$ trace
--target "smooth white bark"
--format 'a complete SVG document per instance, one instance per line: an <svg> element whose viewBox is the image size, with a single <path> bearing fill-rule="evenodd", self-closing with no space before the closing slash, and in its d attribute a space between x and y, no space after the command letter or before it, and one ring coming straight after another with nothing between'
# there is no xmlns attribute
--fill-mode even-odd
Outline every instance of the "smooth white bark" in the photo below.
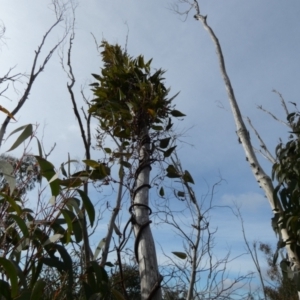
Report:
<svg viewBox="0 0 300 300"><path fill-rule="evenodd" d="M274 194L274 188L271 179L264 171L260 165L254 152L253 146L252 146L249 133L246 127L236 100L232 86L228 75L227 74L221 47L217 38L210 26L207 24L206 17L196 13L195 18L200 21L201 21L204 27L208 32L215 46L219 62L220 71L226 88L229 101L231 106L232 112L236 126L238 138L244 149L246 155L246 159L249 163L252 172L260 187L264 190L265 194L274 213L282 214L283 210L279 201L275 203ZM290 262L294 264L294 269L299 271L300 267L299 259L296 253L291 248L290 243L286 243L286 248ZM280 227L280 234L284 242L289 240L289 235L286 229Z"/></svg>
<svg viewBox="0 0 300 300"><path fill-rule="evenodd" d="M136 176L135 190L136 192L133 198L133 207L135 218L134 231L136 238L135 250L138 257L138 261L141 283L141 299L162 300L162 295L160 287L161 277L159 273L155 245L150 227L149 212L148 205L149 207L149 192L150 172L151 168L150 163L150 145L148 140L148 130L145 128L143 132L143 136L139 152L139 165Z"/></svg>

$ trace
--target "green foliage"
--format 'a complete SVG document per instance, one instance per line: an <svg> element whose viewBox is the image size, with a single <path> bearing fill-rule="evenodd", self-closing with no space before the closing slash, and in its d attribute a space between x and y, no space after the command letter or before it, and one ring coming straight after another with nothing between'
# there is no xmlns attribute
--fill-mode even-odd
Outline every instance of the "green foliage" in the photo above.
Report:
<svg viewBox="0 0 300 300"><path fill-rule="evenodd" d="M23 158L24 162L17 160L10 156L1 156L14 168L19 165L20 172L16 176L20 181L25 180L28 175L28 171L36 170L36 182L38 177L44 177L49 185L52 195L55 199L55 204L45 203L39 207L41 199L37 200L37 213L26 207L26 203L21 197L22 193L9 191L2 188L0 195L0 254L0 270L1 274L0 287L0 299L22 299L26 300L35 299L80 299L88 299L100 295L105 296L108 292L108 277L106 271L95 262L91 262L90 268L85 272L81 266L74 267L78 256L71 256L69 245L75 245L82 242L83 211L80 207L84 208L92 226L95 220L95 209L87 194L78 188L84 183L78 179L74 185L74 180L79 178L73 178L68 167L68 173L62 167L66 164L61 165L62 174L68 178L59 179L59 172L55 170L53 164L40 156L29 156L28 160ZM29 127L21 127L22 132L21 136L22 142L32 135L24 134ZM100 168L100 164L95 164L94 169ZM77 194L80 199L74 198ZM87 282L84 278L90 278ZM92 163L88 160L87 165Z"/></svg>
<svg viewBox="0 0 300 300"><path fill-rule="evenodd" d="M160 69L151 74L151 60L145 62L142 54L136 58L131 57L117 45L111 45L104 41L101 46L105 49L101 52L104 64L101 75L92 74L97 81L92 85L95 98L92 101L92 105L89 110L93 115L99 118L101 129L109 132L115 137L127 140L131 140L139 136L141 128L146 126L154 131L167 130L171 129L171 119L169 116L181 117L185 115L180 112L173 109L171 102L177 95L167 99L169 91L165 86L163 82L163 77L164 71ZM162 125L168 120L166 127Z"/></svg>
<svg viewBox="0 0 300 300"><path fill-rule="evenodd" d="M268 297L268 299L273 300L297 300L298 298L296 285L292 278L287 277L287 272L282 272L283 269L287 269L281 265L283 264L282 262L280 267L278 264L274 264L273 260L274 254L271 248L268 244L261 243L259 248L265 255L268 266L267 272L268 280L265 281L270 283L265 288L265 292ZM285 265L289 262L283 261Z"/></svg>
<svg viewBox="0 0 300 300"><path fill-rule="evenodd" d="M274 196L277 201L280 201L283 211L281 215L281 219L279 225L274 224L279 222L279 215L275 215L272 222L272 226L277 231L279 226L287 229L290 240L284 242L280 240L278 244L278 248L275 254L277 258L279 249L285 246L286 242L290 243L292 248L297 254L299 260L300 254L300 222L299 218L300 210L300 132L300 114L296 112L288 115L287 119L290 125L293 130L286 144L280 143L276 149L277 162L273 165L272 178L277 180L278 184L275 189ZM284 261L281 263L283 274L292 274L300 290L300 277L296 271L296 273L292 271L289 263Z"/></svg>
<svg viewBox="0 0 300 300"><path fill-rule="evenodd" d="M36 183L40 182L41 178L39 169L35 157L32 155L24 155L20 160L10 155L4 154L0 154L0 168L2 172L0 175L0 190L4 191L9 188L11 194L12 193L22 195L31 190L35 187ZM6 165L11 167L7 169ZM4 168L3 167L4 162L5 163Z"/></svg>
<svg viewBox="0 0 300 300"><path fill-rule="evenodd" d="M133 266L125 264L122 267L122 277L118 267L116 270L113 270L109 280L111 288L111 292L105 300L115 299L117 300L122 299L141 300L140 279L139 272L137 266ZM126 293L128 297L126 298L124 291L123 286L125 287Z"/></svg>

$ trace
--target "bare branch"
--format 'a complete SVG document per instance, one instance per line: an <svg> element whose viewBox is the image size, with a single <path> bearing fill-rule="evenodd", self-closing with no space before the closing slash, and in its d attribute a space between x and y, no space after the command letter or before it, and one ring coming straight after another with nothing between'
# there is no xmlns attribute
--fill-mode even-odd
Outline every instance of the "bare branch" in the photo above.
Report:
<svg viewBox="0 0 300 300"><path fill-rule="evenodd" d="M279 95L281 102L282 105L286 114L287 117L289 114L288 107L287 109L286 103L281 93L280 94L277 90L273 89L272 91L278 95Z"/></svg>
<svg viewBox="0 0 300 300"><path fill-rule="evenodd" d="M257 106L257 108L268 114L274 119L280 123L281 123L286 126L289 127L290 127L290 124L289 123L279 119L280 118L278 118L272 113L262 107L262 105L258 105L260 106Z"/></svg>
<svg viewBox="0 0 300 300"><path fill-rule="evenodd" d="M253 125L249 117L247 117L247 120L249 125L252 129L254 132L260 143L260 146L262 150L259 150L260 153L273 164L275 164L276 160L272 155L268 149L266 145L261 137Z"/></svg>
<svg viewBox="0 0 300 300"><path fill-rule="evenodd" d="M67 27L62 37L51 49L45 57L41 65L37 69L37 62L40 56L41 52L48 37L55 27L63 21L63 14L65 12L64 9L58 17L56 21L49 29L44 35L40 44L35 52L35 54L31 70L27 84L27 87L24 92L22 96L19 100L18 103L11 113L15 116L22 107L28 98L32 88L35 80L45 68L47 64L56 50L62 43L68 35L68 29ZM6 117L0 129L0 146L1 146L8 124L11 119L10 117ZM10 77L9 81L10 80L15 79ZM18 78L19 74L17 77Z"/></svg>

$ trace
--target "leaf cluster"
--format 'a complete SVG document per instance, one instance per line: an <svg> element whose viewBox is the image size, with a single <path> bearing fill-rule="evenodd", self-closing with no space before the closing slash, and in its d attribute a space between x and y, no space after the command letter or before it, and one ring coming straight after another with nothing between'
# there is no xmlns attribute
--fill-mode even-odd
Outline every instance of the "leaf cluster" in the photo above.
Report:
<svg viewBox="0 0 300 300"><path fill-rule="evenodd" d="M39 176L48 182L52 196L49 203L37 213L30 208L26 207L26 203L21 198L19 193L10 193L3 190L0 194L0 271L2 275L0 281L0 298L9 300L14 299L73 299L77 298L86 299L107 294L109 289L107 272L93 260L86 271L80 265L79 270L73 267L76 262L70 252L70 246L79 245L83 240L84 215L86 212L92 228L95 221L95 208L89 197L80 187L89 179L94 180L94 176L104 178L110 172L99 163L89 160L84 161L91 169L84 180L77 176L82 174L71 174L69 169L65 171L65 165L70 165L71 160L61 166L60 171L55 170L53 164L41 156L30 156L28 163L30 168L34 164L38 171ZM21 133L17 140L19 144L33 136L32 126L21 127L32 130L25 135ZM27 172L28 166L23 164L21 170L21 177ZM60 172L67 178L59 178ZM13 160L11 166L20 162ZM11 160L10 156L5 156L6 160ZM52 274L49 278L46 274Z"/></svg>
<svg viewBox="0 0 300 300"><path fill-rule="evenodd" d="M101 129L109 132L115 137L130 140L135 138L139 135L142 128L147 127L156 131L168 130L172 127L171 116L178 117L185 116L179 111L172 108L172 101L178 94L168 99L169 90L165 86L163 82L163 77L164 71L160 69L151 74L151 64L152 60L145 62L144 58L141 54L136 58L131 57L118 45L111 45L106 42L102 42L103 51L101 52L104 65L100 75L92 74L97 81L91 84L94 95L89 112L99 118ZM168 121L165 127L163 126L166 120Z"/></svg>
<svg viewBox="0 0 300 300"><path fill-rule="evenodd" d="M275 254L274 262L277 260L279 248L284 247L286 243L290 243L292 248L298 255L300 258L300 221L299 217L300 213L300 115L297 111L288 115L287 119L290 125L293 130L286 144L280 142L276 148L276 154L277 160L272 169L272 178L277 180L278 184L274 191L274 198L280 201L283 211L279 222L279 217L277 214L273 219L273 225L276 224L275 229L280 226L288 231L289 237L289 241L284 241L280 240L278 244L278 248ZM281 263L281 268L284 275L289 273L289 276L294 278L298 288L300 288L300 276L291 270L290 262L283 260Z"/></svg>

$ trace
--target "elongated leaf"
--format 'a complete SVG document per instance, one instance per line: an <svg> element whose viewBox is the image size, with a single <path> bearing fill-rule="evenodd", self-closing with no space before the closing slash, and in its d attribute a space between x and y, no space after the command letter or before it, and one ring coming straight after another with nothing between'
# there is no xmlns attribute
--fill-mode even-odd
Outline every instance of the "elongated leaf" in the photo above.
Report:
<svg viewBox="0 0 300 300"><path fill-rule="evenodd" d="M91 227L93 226L95 218L95 210L93 205L91 201L84 191L77 189L77 191L79 194L83 202L83 205L89 217L90 223L91 223Z"/></svg>
<svg viewBox="0 0 300 300"><path fill-rule="evenodd" d="M93 258L93 260L96 260L99 254L104 247L105 246L106 238L103 238L99 243L95 251Z"/></svg>
<svg viewBox="0 0 300 300"><path fill-rule="evenodd" d="M67 271L69 271L69 278L72 282L73 280L73 267L72 260L70 255L64 246L56 244L55 243L55 247L59 252L63 261L64 261L65 266ZM72 283L71 286L72 288Z"/></svg>
<svg viewBox="0 0 300 300"><path fill-rule="evenodd" d="M18 282L17 271L15 268L15 267L12 262L6 259L7 258L0 257L0 264L3 268L4 269L7 276L9 277L11 285L11 295L12 297L16 297L18 294Z"/></svg>
<svg viewBox="0 0 300 300"><path fill-rule="evenodd" d="M48 182L49 184L57 179L58 179L59 175L59 171L57 172L53 175L53 176Z"/></svg>
<svg viewBox="0 0 300 300"><path fill-rule="evenodd" d="M55 267L60 273L67 269L64 263L57 258L54 258L42 257L41 260L42 263L52 268Z"/></svg>
<svg viewBox="0 0 300 300"><path fill-rule="evenodd" d="M169 143L171 139L171 137L167 137L169 138L165 138L158 141L160 141L159 147L163 149L168 147Z"/></svg>
<svg viewBox="0 0 300 300"><path fill-rule="evenodd" d="M182 191L178 191L177 194L177 196L182 198L185 197L185 192Z"/></svg>
<svg viewBox="0 0 300 300"><path fill-rule="evenodd" d="M16 121L14 117L7 109L0 105L0 111L4 112L6 114L11 118Z"/></svg>
<svg viewBox="0 0 300 300"><path fill-rule="evenodd" d="M50 243L54 243L56 242L64 236L61 234L55 234L48 238L44 244L44 246L50 244Z"/></svg>
<svg viewBox="0 0 300 300"><path fill-rule="evenodd" d="M99 168L100 165L97 161L93 160L82 160L84 163L90 167L95 168Z"/></svg>
<svg viewBox="0 0 300 300"><path fill-rule="evenodd" d="M177 110L172 110L171 113L172 116L177 117L182 117L187 116L181 112Z"/></svg>
<svg viewBox="0 0 300 300"><path fill-rule="evenodd" d="M12 299L10 293L10 288L9 284L5 281L0 279L0 296L3 296L5 300L10 300Z"/></svg>
<svg viewBox="0 0 300 300"><path fill-rule="evenodd" d="M162 197L164 197L165 193L164 194L164 189L162 186L159 191L159 195Z"/></svg>
<svg viewBox="0 0 300 300"><path fill-rule="evenodd" d="M163 129L163 127L158 125L153 125L151 128L154 130L158 131L162 131Z"/></svg>
<svg viewBox="0 0 300 300"><path fill-rule="evenodd" d="M68 177L67 173L64 167L64 163L62 163L60 168L63 176L66 177Z"/></svg>
<svg viewBox="0 0 300 300"><path fill-rule="evenodd" d="M164 152L164 156L165 158L170 156L177 146L174 146L170 148Z"/></svg>
<svg viewBox="0 0 300 300"><path fill-rule="evenodd" d="M47 179L49 182L56 174L53 164L49 162L45 159L39 156L35 156L35 157L37 160L41 169L41 175ZM59 193L60 189L58 180L53 180L55 181L50 182L50 186L51 190L53 196L57 196Z"/></svg>
<svg viewBox="0 0 300 300"><path fill-rule="evenodd" d="M74 222L73 220L73 230L76 242L78 243L81 242L83 237L82 232L82 227L81 223L77 218Z"/></svg>
<svg viewBox="0 0 300 300"><path fill-rule="evenodd" d="M38 138L36 138L38 147L39 156L42 157L43 157L43 153L42 148L40 142Z"/></svg>
<svg viewBox="0 0 300 300"><path fill-rule="evenodd" d="M67 232L66 241L67 245L69 243L71 239L71 235L73 231L73 227L72 223L76 218L76 217L73 212L72 212L68 210L62 209L61 211L67 223L68 228Z"/></svg>
<svg viewBox="0 0 300 300"><path fill-rule="evenodd" d="M65 179L61 180L63 179L58 179L58 181L59 185L69 188L77 188L83 184L83 182L80 178L76 177L74 178L69 178Z"/></svg>
<svg viewBox="0 0 300 300"><path fill-rule="evenodd" d="M12 175L14 170L12 165L9 162L2 160L0 162L0 168L2 171L3 175L5 178L10 188L10 192L12 193L14 189L16 184L16 180L14 175Z"/></svg>
<svg viewBox="0 0 300 300"><path fill-rule="evenodd" d="M19 279L19 284L21 287L22 285L25 290L27 289L27 281L22 269L20 268L19 264L15 261L11 259L10 260L10 261L14 266L17 272L17 275Z"/></svg>
<svg viewBox="0 0 300 300"><path fill-rule="evenodd" d="M83 214L79 206L80 206L80 200L76 198L72 197L74 198L69 198L65 200L65 202L67 206L70 210L74 209L80 219L84 218L83 217Z"/></svg>
<svg viewBox="0 0 300 300"><path fill-rule="evenodd" d="M126 161L121 161L120 164L127 168L131 168L132 167L131 163L130 163Z"/></svg>
<svg viewBox="0 0 300 300"><path fill-rule="evenodd" d="M49 202L51 205L55 205L56 201L56 196L51 196L50 200L49 198Z"/></svg>
<svg viewBox="0 0 300 300"><path fill-rule="evenodd" d="M42 299L43 297L44 288L46 287L46 282L42 279L41 279L37 281L34 286L33 289L30 299L31 300L35 300Z"/></svg>
<svg viewBox="0 0 300 300"><path fill-rule="evenodd" d="M16 212L19 216L22 212L22 208L16 203L15 199L11 197L6 194L0 193L0 197L3 197L11 206L12 210Z"/></svg>
<svg viewBox="0 0 300 300"><path fill-rule="evenodd" d="M102 295L106 295L108 292L109 291L108 286L108 276L104 268L99 265L96 261L92 261L91 264L92 267L94 272L95 272L97 281L97 289Z"/></svg>
<svg viewBox="0 0 300 300"><path fill-rule="evenodd" d="M187 182L194 184L194 181L190 173L186 170L185 169L184 175L182 177L186 184L187 183L189 183Z"/></svg>
<svg viewBox="0 0 300 300"><path fill-rule="evenodd" d="M7 152L11 151L16 148L22 143L29 137L31 136L33 132L32 128L32 124L28 124L28 125L23 126L13 131L9 136L10 136L20 130L24 129L22 133L20 135L15 142Z"/></svg>
<svg viewBox="0 0 300 300"><path fill-rule="evenodd" d="M18 225L22 232L24 237L28 237L29 233L28 229L26 225L26 224L22 218L17 215L13 214L10 214L9 217L15 220L15 221Z"/></svg>
<svg viewBox="0 0 300 300"><path fill-rule="evenodd" d="M186 259L187 257L186 253L182 252L172 252L173 254L181 259Z"/></svg>
<svg viewBox="0 0 300 300"><path fill-rule="evenodd" d="M111 292L116 300L126 300L122 294L117 290L115 289L111 289Z"/></svg>

